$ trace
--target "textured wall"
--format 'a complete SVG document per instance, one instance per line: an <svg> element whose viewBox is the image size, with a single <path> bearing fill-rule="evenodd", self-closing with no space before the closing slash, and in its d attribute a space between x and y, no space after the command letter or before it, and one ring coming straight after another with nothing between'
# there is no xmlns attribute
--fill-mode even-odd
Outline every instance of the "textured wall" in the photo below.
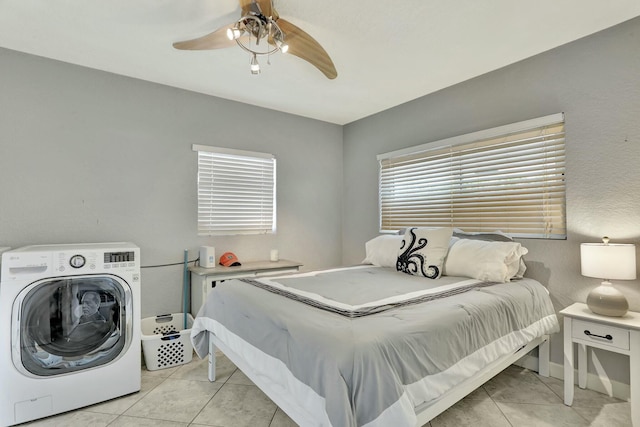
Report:
<svg viewBox="0 0 640 427"><path fill-rule="evenodd" d="M579 247L580 242L596 242L606 234L615 241L640 244L640 35L640 19L635 19L602 32L345 126L344 137L345 188L343 226L343 255L346 263L356 263L364 259L364 242L378 234L377 154L488 128L560 112L565 112L567 169L566 176L568 237L566 241L526 240L521 241L530 251L526 258L530 275L546 285L558 311L576 301L585 301L587 293L600 281L580 276ZM598 353L613 378L628 384L628 357ZM618 286L627 296L633 309L640 312L640 281L618 282ZM562 346L559 334L552 342L552 361L562 363Z"/></svg>

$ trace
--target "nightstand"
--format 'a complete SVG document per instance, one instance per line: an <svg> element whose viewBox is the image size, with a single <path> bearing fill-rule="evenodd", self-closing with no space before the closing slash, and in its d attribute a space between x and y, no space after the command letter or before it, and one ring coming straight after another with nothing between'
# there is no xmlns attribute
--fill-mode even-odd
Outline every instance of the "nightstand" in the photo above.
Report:
<svg viewBox="0 0 640 427"><path fill-rule="evenodd" d="M575 303L559 312L564 316L564 403L569 406L573 404L574 384L574 344L578 345L578 384L580 388L586 388L587 382L587 347L593 347L622 354L628 355L630 360L630 380L631 414L633 426L640 427L640 313L628 312L624 317L609 317L596 314L590 311L586 304L580 303Z"/></svg>
<svg viewBox="0 0 640 427"><path fill-rule="evenodd" d="M302 264L296 261L282 260L277 261L256 261L242 262L242 266L226 267L219 265L214 268L194 267L188 267L191 274L191 312L195 319L200 308L205 301L212 288L215 287L217 282L226 280L242 278L259 277L289 273L298 272Z"/></svg>

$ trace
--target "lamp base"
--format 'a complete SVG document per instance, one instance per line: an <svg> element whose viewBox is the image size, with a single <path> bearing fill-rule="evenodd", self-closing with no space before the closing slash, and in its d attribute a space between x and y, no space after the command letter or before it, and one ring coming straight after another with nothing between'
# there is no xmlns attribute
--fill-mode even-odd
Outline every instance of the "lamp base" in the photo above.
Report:
<svg viewBox="0 0 640 427"><path fill-rule="evenodd" d="M593 289L589 294L587 298L587 304L590 310L597 314L613 317L620 317L625 315L629 308L627 300L621 292L614 288L610 282L606 281L601 283L601 285Z"/></svg>

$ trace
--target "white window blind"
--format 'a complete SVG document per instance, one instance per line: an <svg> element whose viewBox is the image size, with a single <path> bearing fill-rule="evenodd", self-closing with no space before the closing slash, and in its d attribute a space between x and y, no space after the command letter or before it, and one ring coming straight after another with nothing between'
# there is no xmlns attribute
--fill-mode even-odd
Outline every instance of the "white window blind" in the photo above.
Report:
<svg viewBox="0 0 640 427"><path fill-rule="evenodd" d="M561 239L566 237L565 200L565 184L564 115L562 113L452 138L390 153L379 155L380 169L379 194L381 231L392 231L411 226L442 226L457 227L467 231L488 231L501 230L517 237Z"/></svg>
<svg viewBox="0 0 640 427"><path fill-rule="evenodd" d="M196 145L192 149L198 152L198 171L197 186L198 208L198 235L258 234L275 232L276 222L276 159L270 154Z"/></svg>

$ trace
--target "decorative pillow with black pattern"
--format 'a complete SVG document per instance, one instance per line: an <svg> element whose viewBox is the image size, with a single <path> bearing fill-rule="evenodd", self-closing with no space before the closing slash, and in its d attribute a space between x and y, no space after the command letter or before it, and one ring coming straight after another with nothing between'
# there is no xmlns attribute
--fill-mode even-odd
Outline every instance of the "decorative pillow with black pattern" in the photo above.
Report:
<svg viewBox="0 0 640 427"><path fill-rule="evenodd" d="M396 266L397 270L408 274L422 276L432 279L436 279L441 276L445 257L446 257L453 231L452 228L417 228L413 227L406 230L398 255Z"/></svg>

